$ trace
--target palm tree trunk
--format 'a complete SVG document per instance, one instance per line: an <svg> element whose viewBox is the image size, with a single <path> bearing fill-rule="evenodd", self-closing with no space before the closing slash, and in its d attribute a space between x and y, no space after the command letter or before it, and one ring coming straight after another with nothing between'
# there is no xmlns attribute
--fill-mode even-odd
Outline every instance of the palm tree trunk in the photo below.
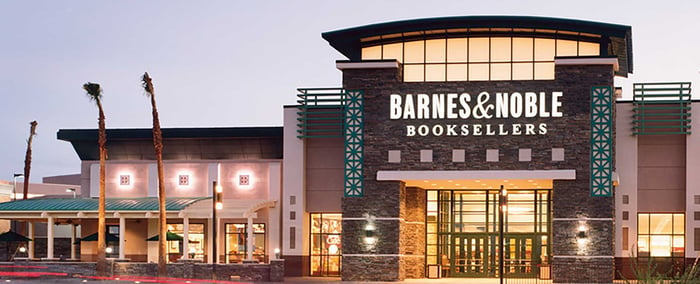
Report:
<svg viewBox="0 0 700 284"><path fill-rule="evenodd" d="M156 107L155 96L151 95L151 99L153 118L153 131L154 145L157 163L158 179L159 212L159 257L158 268L159 276L163 277L167 276L167 271L166 267L167 257L166 251L167 247L167 229L166 206L164 174L164 170L162 156L163 145L158 113Z"/></svg>
<svg viewBox="0 0 700 284"><path fill-rule="evenodd" d="M37 121L31 121L30 124L30 133L29 137L27 141L27 148L25 158L24 174L23 195L23 200L27 200L28 196L29 181L31 166L32 144L34 136L36 135L36 128L38 124Z"/></svg>
<svg viewBox="0 0 700 284"><path fill-rule="evenodd" d="M100 162L100 169L98 212L98 224L97 233L98 231L97 259L96 268L98 276L107 276L106 245L105 202L106 197L105 180L106 175L105 164L107 158L106 139L106 135L105 118L100 99L96 100L99 111L99 119L98 123L99 127L99 134L98 138Z"/></svg>
<svg viewBox="0 0 700 284"><path fill-rule="evenodd" d="M162 135L156 103L152 80L148 73L144 73L142 80L143 85L145 90L150 97L151 101L153 122L153 141L157 163L158 179L159 215L159 227L158 260L158 277L167 277L167 250L167 228L166 205L166 198L162 154L163 148Z"/></svg>

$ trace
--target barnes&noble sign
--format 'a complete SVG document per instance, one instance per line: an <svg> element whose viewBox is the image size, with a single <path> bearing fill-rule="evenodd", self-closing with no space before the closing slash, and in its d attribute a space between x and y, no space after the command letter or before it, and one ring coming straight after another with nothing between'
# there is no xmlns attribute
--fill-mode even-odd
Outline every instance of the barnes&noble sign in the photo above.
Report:
<svg viewBox="0 0 700 284"><path fill-rule="evenodd" d="M390 120L406 120L405 131L405 136L474 136L543 135L547 134L547 123L525 123L527 118L558 118L563 116L561 109L561 99L563 92L497 92L493 95L488 92L482 92L475 96L466 93L418 94L390 94ZM434 123L434 120L448 120L449 123ZM420 122L431 120L430 124ZM498 122L490 123L497 118ZM455 122L464 119L463 123Z"/></svg>

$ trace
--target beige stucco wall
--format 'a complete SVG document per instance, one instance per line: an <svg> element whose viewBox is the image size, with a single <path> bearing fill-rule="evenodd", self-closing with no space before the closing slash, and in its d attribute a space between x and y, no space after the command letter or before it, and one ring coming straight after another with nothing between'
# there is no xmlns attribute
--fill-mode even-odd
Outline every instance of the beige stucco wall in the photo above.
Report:
<svg viewBox="0 0 700 284"><path fill-rule="evenodd" d="M695 204L694 195L700 195L700 174L698 174L700 169L700 118L692 116L691 127L692 134L686 136L686 153L687 157L686 162L685 176L686 184L686 202L685 206L686 212L686 257L691 258L697 258L698 252L695 247L695 228L700 228L700 220L694 220L694 211L700 211L700 204ZM696 113L697 103L693 103L691 113Z"/></svg>
<svg viewBox="0 0 700 284"><path fill-rule="evenodd" d="M306 141L306 197L307 201L306 212L341 212L341 198L343 197L344 179L344 143L343 138L313 138Z"/></svg>
<svg viewBox="0 0 700 284"><path fill-rule="evenodd" d="M634 245L636 241L637 224L636 220L637 212L637 187L638 181L637 177L638 173L637 163L638 157L637 137L633 135L632 112L633 105L630 103L616 103L616 129L615 170L619 177L619 184L615 189L615 257L629 257L634 249ZM629 232L628 240L629 244L627 248L623 248L622 231L624 227L628 228ZM623 204L622 199L623 195L627 195L629 198L629 204ZM629 212L629 220L623 220L622 216L624 211Z"/></svg>
<svg viewBox="0 0 700 284"><path fill-rule="evenodd" d="M682 135L638 135L638 142L638 208L639 212L685 212L686 163L685 148L686 137Z"/></svg>

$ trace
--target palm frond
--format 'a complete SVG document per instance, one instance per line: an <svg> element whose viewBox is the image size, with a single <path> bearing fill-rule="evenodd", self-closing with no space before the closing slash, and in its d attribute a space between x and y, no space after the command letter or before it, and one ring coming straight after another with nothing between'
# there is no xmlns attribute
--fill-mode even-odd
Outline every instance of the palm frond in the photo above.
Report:
<svg viewBox="0 0 700 284"><path fill-rule="evenodd" d="M149 95L150 96L154 94L154 89L151 78L147 72L146 71L142 77L142 85L148 96Z"/></svg>
<svg viewBox="0 0 700 284"><path fill-rule="evenodd" d="M88 82L83 85L83 88L87 93L91 100L100 100L102 97L102 90L99 84L97 83Z"/></svg>

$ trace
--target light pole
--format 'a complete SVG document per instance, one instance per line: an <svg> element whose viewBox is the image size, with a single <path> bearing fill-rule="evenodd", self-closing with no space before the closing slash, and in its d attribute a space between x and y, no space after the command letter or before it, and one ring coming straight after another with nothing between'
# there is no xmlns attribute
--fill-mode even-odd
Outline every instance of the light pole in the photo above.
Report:
<svg viewBox="0 0 700 284"><path fill-rule="evenodd" d="M218 225L217 218L217 211L223 209L222 198L222 188L218 185L217 181L213 181L213 195L212 202L213 200L212 213L212 252L213 256L212 261L212 279L216 280L216 266L218 262L217 241L217 229Z"/></svg>
<svg viewBox="0 0 700 284"><path fill-rule="evenodd" d="M499 253L499 276L500 284L504 284L504 271L505 273L504 264L504 254L505 240L504 236L505 224L506 215L508 210L507 199L507 191L502 184L499 193Z"/></svg>
<svg viewBox="0 0 700 284"><path fill-rule="evenodd" d="M68 188L67 187L66 192L72 192L73 194L73 199L77 198L76 197L76 189L74 188Z"/></svg>
<svg viewBox="0 0 700 284"><path fill-rule="evenodd" d="M18 173L14 173L13 177L14 183L13 189L12 200L16 200L16 192L17 178L20 177L24 177L24 174Z"/></svg>

